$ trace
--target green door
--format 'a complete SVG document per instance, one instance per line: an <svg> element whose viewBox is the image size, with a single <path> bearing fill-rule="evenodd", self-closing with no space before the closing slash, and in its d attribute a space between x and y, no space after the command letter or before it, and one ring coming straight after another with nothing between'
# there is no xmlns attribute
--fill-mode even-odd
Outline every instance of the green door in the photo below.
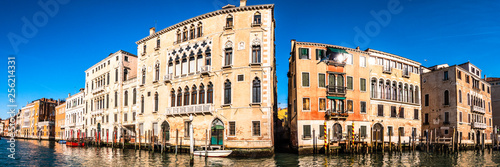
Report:
<svg viewBox="0 0 500 167"><path fill-rule="evenodd" d="M217 119L212 123L211 132L211 145L223 145L223 140L224 124L218 119Z"/></svg>

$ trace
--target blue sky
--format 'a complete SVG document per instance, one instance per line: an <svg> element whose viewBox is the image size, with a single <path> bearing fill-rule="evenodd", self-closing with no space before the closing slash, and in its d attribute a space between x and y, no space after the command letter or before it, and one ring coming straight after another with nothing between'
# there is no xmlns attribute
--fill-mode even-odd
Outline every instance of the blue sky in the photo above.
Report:
<svg viewBox="0 0 500 167"><path fill-rule="evenodd" d="M363 49L371 48L399 55L420 62L425 66L446 63L452 65L469 61L481 68L486 76L500 77L500 69L497 65L500 59L496 54L496 49L500 44L500 1L469 1L391 0L363 1L311 0L307 1L289 0L249 0L248 5L267 4L275 4L277 73L278 77L278 102L285 107L287 102L287 73L291 38L300 41L316 42L354 47L359 46ZM147 36L149 28L156 25L157 29L162 29L187 19L219 9L228 3L238 5L240 0L157 1L105 1L89 0L85 1L67 0L59 0L57 11L48 13L36 1L20 0L5 0L0 2L0 51L3 89L0 93L0 118L7 119L7 56L16 55L16 99L19 107L25 106L28 102L42 97L66 99L68 93L76 93L80 87L84 87L84 70L108 55L121 49L135 54L138 50L135 42ZM36 27L36 31L22 30L26 19ZM17 47L13 47L11 40L17 34ZM42 4L54 0L41 0Z"/></svg>

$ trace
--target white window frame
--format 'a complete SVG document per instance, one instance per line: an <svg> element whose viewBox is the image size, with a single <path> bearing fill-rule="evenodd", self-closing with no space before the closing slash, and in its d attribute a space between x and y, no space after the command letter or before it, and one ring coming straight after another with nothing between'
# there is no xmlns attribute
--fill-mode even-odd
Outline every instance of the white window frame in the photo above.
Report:
<svg viewBox="0 0 500 167"><path fill-rule="evenodd" d="M327 103L326 98L318 98L318 112L326 112L327 107ZM320 110L320 100L323 99L325 100L325 110Z"/></svg>
<svg viewBox="0 0 500 167"><path fill-rule="evenodd" d="M325 73L318 73L318 83L317 84L318 88L326 88L327 82L327 78ZM320 74L322 74L326 77L324 77L325 81L324 79L325 83L324 84L325 86L324 87L320 87L319 83L320 85Z"/></svg>
<svg viewBox="0 0 500 167"><path fill-rule="evenodd" d="M362 67L366 67L366 63L367 65L366 61L366 57L364 56L360 56L359 64L360 62L359 66Z"/></svg>
<svg viewBox="0 0 500 167"><path fill-rule="evenodd" d="M301 111L304 112L311 112L311 98L309 97L302 97L302 102ZM308 106L309 110L305 110L303 109L304 103L304 99L309 99L309 108Z"/></svg>
<svg viewBox="0 0 500 167"><path fill-rule="evenodd" d="M234 131L235 131L234 135L231 135L230 133L230 129L229 129L228 136L229 137L236 137L236 121L228 121L228 128L229 128L231 128L230 123L233 122L235 126L234 129L235 127Z"/></svg>
<svg viewBox="0 0 500 167"><path fill-rule="evenodd" d="M252 120L251 123L252 121L251 128L251 136L254 137L261 137L262 135L262 124L260 120ZM258 136L254 135L253 123L255 122L259 122L259 134Z"/></svg>
<svg viewBox="0 0 500 167"><path fill-rule="evenodd" d="M301 87L308 88L310 87L311 83L310 85L311 76L309 72L301 72ZM306 73L308 74L308 84L309 86L303 86L303 74Z"/></svg>

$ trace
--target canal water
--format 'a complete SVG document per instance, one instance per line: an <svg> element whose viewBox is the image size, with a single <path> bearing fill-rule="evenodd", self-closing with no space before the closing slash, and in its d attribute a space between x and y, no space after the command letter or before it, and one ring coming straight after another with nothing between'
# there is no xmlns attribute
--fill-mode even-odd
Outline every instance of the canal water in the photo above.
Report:
<svg viewBox="0 0 500 167"><path fill-rule="evenodd" d="M496 151L486 151L482 152L472 151L465 151L453 155L419 152L396 154L381 153L377 154L358 155L342 154L329 156L319 155L315 155L299 156L295 154L285 153L276 153L275 156L266 158L212 158L194 157L194 166L262 166L468 166L500 166L500 152ZM4 137L0 142L0 167L15 166L89 166L93 167L112 166L189 166L189 154L180 154L176 156L172 153L165 154L155 153L144 151L113 149L105 147L101 148L90 147L86 148L72 148L55 142L28 140L20 140L16 141L15 160L7 157L9 153L7 140Z"/></svg>

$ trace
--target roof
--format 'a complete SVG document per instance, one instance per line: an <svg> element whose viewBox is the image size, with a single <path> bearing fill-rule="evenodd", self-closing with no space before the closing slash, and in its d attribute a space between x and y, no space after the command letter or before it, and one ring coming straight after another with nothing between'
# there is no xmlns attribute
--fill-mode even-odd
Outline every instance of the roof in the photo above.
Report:
<svg viewBox="0 0 500 167"><path fill-rule="evenodd" d="M489 77L485 79L487 80L485 81L489 82L500 81L500 78L496 77Z"/></svg>
<svg viewBox="0 0 500 167"><path fill-rule="evenodd" d="M102 65L100 63L107 60L109 58L113 56L121 53L122 54L128 55L130 56L137 57L137 55L135 55L129 52L122 50L118 50L117 52L109 54L107 57L96 63L84 71L86 72L90 71L92 69L96 66Z"/></svg>
<svg viewBox="0 0 500 167"><path fill-rule="evenodd" d="M156 37L160 35L175 29L191 23L194 22L204 19L212 17L223 14L232 13L236 12L253 10L262 9L272 9L274 8L274 4L266 4L262 5L256 5L248 6L234 7L223 9L208 13L198 16L192 18L176 24L161 30L142 39L136 42L136 44L139 44L143 42Z"/></svg>

